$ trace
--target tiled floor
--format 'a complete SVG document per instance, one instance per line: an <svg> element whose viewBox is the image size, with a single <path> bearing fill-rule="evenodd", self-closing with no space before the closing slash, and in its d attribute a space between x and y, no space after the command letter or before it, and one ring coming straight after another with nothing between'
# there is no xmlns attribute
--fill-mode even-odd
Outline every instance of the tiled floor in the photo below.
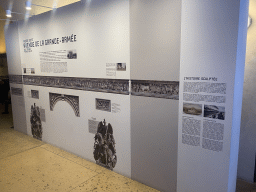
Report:
<svg viewBox="0 0 256 192"><path fill-rule="evenodd" d="M97 191L126 192L126 191L151 192L158 191L154 189L116 173L108 170L91 162L85 160L77 156L23 134L12 129L12 114L2 115L3 107L0 103L0 192L36 192L45 191L49 192L54 191L66 192L67 191L74 192L81 191L88 192L92 191L97 192ZM256 185L245 182L241 180L237 180L237 187L236 192L256 192Z"/></svg>
<svg viewBox="0 0 256 192"><path fill-rule="evenodd" d="M73 192L82 191L86 192L93 191L116 191L120 192L131 191L140 191L151 192L158 191L154 189L116 173L108 170L91 162L85 160L77 156L50 145L35 139L22 133L15 131L11 128L12 124L12 118L11 114L7 115L2 115L3 107L0 103L0 192L32 192L48 191L46 192L57 191L63 192L68 191Z"/></svg>

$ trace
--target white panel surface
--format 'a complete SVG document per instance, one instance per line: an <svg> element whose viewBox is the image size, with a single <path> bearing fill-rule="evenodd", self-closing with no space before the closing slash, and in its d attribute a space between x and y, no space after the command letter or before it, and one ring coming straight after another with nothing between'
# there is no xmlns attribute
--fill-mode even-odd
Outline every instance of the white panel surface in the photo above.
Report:
<svg viewBox="0 0 256 192"><path fill-rule="evenodd" d="M96 78L129 79L130 75L129 38L129 1L112 1L91 1L91 3L84 4L80 2L59 9L55 11L50 12L30 18L22 23L19 23L20 39L20 49L24 51L23 43L26 43L26 40L34 42L38 41L38 46L31 47L31 52L27 52L21 51L21 63L25 68L35 68L35 75L54 76L87 77ZM64 62L67 66L65 72L47 72L41 69L42 63L42 51L53 56L46 59L53 59L53 67L57 69L60 62ZM115 75L109 76L106 71L106 63L126 63L126 71L116 71ZM56 60L55 51L72 51L77 53L77 59L64 59ZM71 42L62 43L62 38L68 36L72 36L76 38ZM58 38L59 43L46 45L46 40Z"/></svg>
<svg viewBox="0 0 256 192"><path fill-rule="evenodd" d="M243 81L243 72L245 53L244 55L245 46L241 44L245 43L246 32L246 27L239 24L246 21L245 17L241 19L240 16L246 14L246 1L233 1L182 1L181 52L180 93L179 116L179 127L177 191L183 192L210 191L235 191L235 185L234 180L236 177L237 155L238 147L231 148L232 145L237 146L239 135L239 128L240 120L239 113L241 110L241 94L235 94L234 91L242 92L242 87L238 85ZM193 126L199 128L199 134L190 132L185 129L188 119L194 122ZM224 98L226 99L221 101L213 98ZM239 36L241 30L243 35ZM244 42L239 45L239 41Z"/></svg>

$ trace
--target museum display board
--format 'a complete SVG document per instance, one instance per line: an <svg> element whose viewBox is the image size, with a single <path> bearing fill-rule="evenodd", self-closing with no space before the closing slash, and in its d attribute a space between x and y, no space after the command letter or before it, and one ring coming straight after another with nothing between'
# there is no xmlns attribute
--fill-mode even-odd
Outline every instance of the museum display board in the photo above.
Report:
<svg viewBox="0 0 256 192"><path fill-rule="evenodd" d="M9 72L14 80L18 74L22 74L23 97L26 123L26 133L36 138L68 151L131 178L130 120L130 98L129 93L130 61L129 53L130 49L129 30L129 1L95 1L88 4L81 2L18 22L18 45L20 52L16 57L20 56L20 61L15 62L19 67L17 72L10 68Z"/></svg>
<svg viewBox="0 0 256 192"><path fill-rule="evenodd" d="M131 51L130 55L131 59L131 153L132 163L131 172L132 178L155 188L161 191L176 191L177 175L178 120L179 91L180 55L181 0L145 1L139 1L135 0L130 2L130 15Z"/></svg>
<svg viewBox="0 0 256 192"><path fill-rule="evenodd" d="M225 24L230 18L220 11L218 19L223 21L219 24L212 18L216 13L209 14L209 19L213 21L215 27L219 25L226 29L219 32L216 28L213 34L209 35L208 30L204 31L194 29L197 21L208 29L212 26L199 18L198 11L208 6L207 2L197 9L187 1L173 0L156 1L152 0L137 1L133 0L112 0L104 1L96 0L94 1L83 1L20 21L16 24L10 24L6 30L6 38L15 130L21 131L35 138L46 142L82 157L123 175L131 178L162 191L208 191L219 181L216 191L224 191L228 190L231 151L230 147L232 131L234 85L236 81L236 67L244 62L236 60L237 52L239 21L239 0L231 10L232 17L236 18L235 23L228 25L229 30ZM231 2L210 2L210 9L215 10L222 6L229 6ZM218 170L215 180L205 176L211 169ZM202 180L206 185L199 185Z"/></svg>
<svg viewBox="0 0 256 192"><path fill-rule="evenodd" d="M235 191L240 125L242 98L245 55L248 7L248 1L221 1L217 2L209 1L182 1L181 42L180 85L179 112L178 157L177 191L220 191Z"/></svg>

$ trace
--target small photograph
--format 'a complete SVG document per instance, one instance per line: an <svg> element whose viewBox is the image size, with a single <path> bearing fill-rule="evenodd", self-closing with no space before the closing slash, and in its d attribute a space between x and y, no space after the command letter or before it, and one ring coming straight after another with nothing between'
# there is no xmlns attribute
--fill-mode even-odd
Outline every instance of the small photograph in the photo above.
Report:
<svg viewBox="0 0 256 192"><path fill-rule="evenodd" d="M204 105L204 117L216 119L225 120L225 107L221 106L209 105Z"/></svg>
<svg viewBox="0 0 256 192"><path fill-rule="evenodd" d="M111 112L111 101L109 100L96 98L95 100L96 104L96 109L99 110Z"/></svg>
<svg viewBox="0 0 256 192"><path fill-rule="evenodd" d="M23 96L23 92L22 88L19 88L11 87L11 93L12 95Z"/></svg>
<svg viewBox="0 0 256 192"><path fill-rule="evenodd" d="M76 50L68 50L67 53L67 58L70 59L77 59L77 54Z"/></svg>
<svg viewBox="0 0 256 192"><path fill-rule="evenodd" d="M31 97L37 99L39 99L39 91L37 90L31 90Z"/></svg>
<svg viewBox="0 0 256 192"><path fill-rule="evenodd" d="M126 71L126 63L117 63L117 71Z"/></svg>
<svg viewBox="0 0 256 192"><path fill-rule="evenodd" d="M35 74L35 68L31 68L31 74Z"/></svg>
<svg viewBox="0 0 256 192"><path fill-rule="evenodd" d="M183 112L184 114L188 114L192 115L201 116L202 114L202 104L197 104L187 103L183 103Z"/></svg>
<svg viewBox="0 0 256 192"><path fill-rule="evenodd" d="M23 73L25 74L27 72L25 67L24 69L23 67Z"/></svg>

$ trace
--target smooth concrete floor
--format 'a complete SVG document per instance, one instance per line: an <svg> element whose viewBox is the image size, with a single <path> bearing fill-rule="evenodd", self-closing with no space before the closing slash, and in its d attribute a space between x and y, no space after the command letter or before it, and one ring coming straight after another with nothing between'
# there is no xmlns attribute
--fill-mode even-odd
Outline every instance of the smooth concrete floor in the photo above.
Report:
<svg viewBox="0 0 256 192"><path fill-rule="evenodd" d="M100 191L137 192L158 192L154 189L109 170L95 164L77 156L21 133L16 131L12 128L13 124L11 111L11 107L9 107L10 114L2 114L4 108L0 103L0 192L36 192L45 191L49 192L54 191L67 192L65 191L75 192L79 191L88 192L92 191L96 192ZM237 181L236 192L256 192L256 184L249 183L239 179Z"/></svg>
<svg viewBox="0 0 256 192"><path fill-rule="evenodd" d="M104 168L70 153L21 133L12 129L12 114L2 114L3 108L4 107L0 106L0 192L33 192L48 191L46 192L57 191L64 192L68 191L73 192L82 191L86 192L93 191L113 191L124 192L128 191L149 192L156 192L156 190L147 186Z"/></svg>

